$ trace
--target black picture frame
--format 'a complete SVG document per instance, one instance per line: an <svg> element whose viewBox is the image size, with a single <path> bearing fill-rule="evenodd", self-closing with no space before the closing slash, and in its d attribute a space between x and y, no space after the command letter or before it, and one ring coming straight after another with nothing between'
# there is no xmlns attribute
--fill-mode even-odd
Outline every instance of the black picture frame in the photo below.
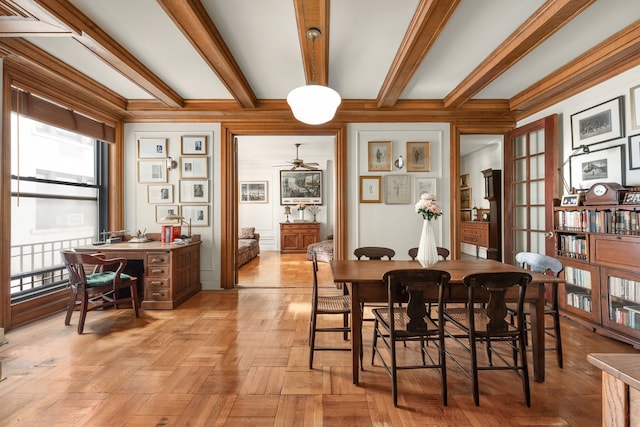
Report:
<svg viewBox="0 0 640 427"><path fill-rule="evenodd" d="M583 146L588 146L625 137L624 114L625 110L624 101L624 96L620 96L571 115L572 148L577 149Z"/></svg>
<svg viewBox="0 0 640 427"><path fill-rule="evenodd" d="M624 145L617 145L605 148L571 156L569 166L570 169L569 182L570 187L587 190L594 184L598 182L614 182L624 186L626 183L626 177L625 154Z"/></svg>
<svg viewBox="0 0 640 427"><path fill-rule="evenodd" d="M280 205L291 205L300 203L322 205L323 185L323 175L321 170L298 170L294 171L286 170L280 170Z"/></svg>
<svg viewBox="0 0 640 427"><path fill-rule="evenodd" d="M629 165L629 169L632 170L640 169L640 134L628 136Z"/></svg>

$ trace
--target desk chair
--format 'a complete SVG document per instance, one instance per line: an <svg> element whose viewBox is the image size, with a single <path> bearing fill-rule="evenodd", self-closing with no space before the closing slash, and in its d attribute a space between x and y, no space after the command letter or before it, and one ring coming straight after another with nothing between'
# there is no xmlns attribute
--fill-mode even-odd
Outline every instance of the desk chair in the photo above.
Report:
<svg viewBox="0 0 640 427"><path fill-rule="evenodd" d="M383 277L388 287L388 307L373 309L375 321L372 351L372 366L377 355L387 372L391 376L393 405L397 407L397 371L403 369L432 368L439 369L441 374L443 405L447 406L447 390L445 345L442 313L445 288L450 279L450 274L444 271L420 269L406 269L387 272ZM408 362L400 364L397 358L396 343L401 341L405 344L412 341L419 342L422 364ZM432 318L426 309L425 299L433 299L436 295L438 302L437 319ZM428 352L425 343L434 342L437 349L437 360ZM378 342L383 343L391 359L387 361L378 346ZM425 362L427 356L430 363ZM400 304L406 302L406 307Z"/></svg>
<svg viewBox="0 0 640 427"><path fill-rule="evenodd" d="M437 247L437 252L440 257L442 257L443 260L447 260L450 254L450 252L447 248L441 247ZM408 251L408 255L410 256L412 260L416 260L418 251L418 247L413 247L415 248L410 248Z"/></svg>
<svg viewBox="0 0 640 427"><path fill-rule="evenodd" d="M309 369L313 369L314 351L350 351L350 347L318 347L315 342L316 332L342 332L346 341L350 331L349 320L349 315L351 311L351 299L349 295L329 296L323 296L319 295L317 275L318 269L317 255L313 251L312 256L313 279L312 300L310 323L309 340L310 351L309 356ZM343 318L343 327L317 327L317 318L321 315L341 315Z"/></svg>
<svg viewBox="0 0 640 427"><path fill-rule="evenodd" d="M558 283L545 284L550 287L551 302L545 306L544 315L552 318L552 326L545 328L545 333L555 339L555 347L546 348L547 351L556 351L557 364L559 368L563 368L563 358L560 325L560 320L558 296ZM520 252L516 254L516 262L520 264L523 268L528 268L532 271L546 274L550 271L556 278L564 268L563 264L555 258L541 254L529 252ZM531 330L530 313L527 306L524 309L524 319L527 333ZM507 307L512 317L516 314L516 307L512 304L508 304Z"/></svg>
<svg viewBox="0 0 640 427"><path fill-rule="evenodd" d="M82 335L87 312L108 307L118 308L119 303L131 302L134 316L138 318L138 310L139 304L137 290L137 279L122 272L127 264L126 259L120 258L106 259L103 253L87 254L64 250L60 252L69 274L69 283L71 290L65 321L65 325L69 325L73 311L78 307L80 312L80 317L77 328L78 334ZM121 296L122 290L129 288L129 295ZM92 268L92 273L87 275L84 267Z"/></svg>
<svg viewBox="0 0 640 427"><path fill-rule="evenodd" d="M472 379L474 403L479 406L478 372L490 370L511 370L521 379L526 405L530 408L530 389L528 372L523 308L526 286L532 279L531 274L515 272L471 274L464 277L463 281L469 292L465 307L444 306L443 313L445 324L445 334L469 352L471 357L471 366L468 370L448 352L446 353L452 360L466 375ZM515 325L507 321L507 310L504 295L513 288L517 288L517 315L518 321ZM486 345L487 363L478 364L477 344L482 342ZM511 352L512 362L499 351L504 347ZM494 357L499 360L499 364L492 363ZM496 348L494 344L505 344Z"/></svg>

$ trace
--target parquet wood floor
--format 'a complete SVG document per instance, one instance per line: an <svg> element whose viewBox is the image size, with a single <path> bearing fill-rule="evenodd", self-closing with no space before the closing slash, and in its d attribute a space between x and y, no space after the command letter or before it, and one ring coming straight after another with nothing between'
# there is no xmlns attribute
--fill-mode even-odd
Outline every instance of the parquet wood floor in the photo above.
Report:
<svg viewBox="0 0 640 427"><path fill-rule="evenodd" d="M5 426L570 426L600 426L601 408L600 372L586 361L587 352L635 352L631 347L600 336L569 321L564 321L565 369L557 369L553 356L547 362L547 382L532 384L532 407L525 407L519 380L510 373L494 376L488 373L480 378L481 407L474 407L470 381L451 363L449 371L449 406L441 406L439 374L425 370L400 372L398 409L392 406L389 378L382 367L366 364L359 387L351 384L349 352L318 352L314 370L308 370L308 332L311 267L302 254L282 257L267 252L241 270L242 287L235 290L203 291L172 311L146 310L136 320L128 309L89 313L83 336L76 333L77 315L66 328L62 313L6 333L8 343L0 347L4 379L0 384L0 425ZM332 284L328 264L320 264L320 280L324 292L338 292ZM364 325L365 347L371 340L371 325ZM365 361L369 361L370 349L365 349Z"/></svg>

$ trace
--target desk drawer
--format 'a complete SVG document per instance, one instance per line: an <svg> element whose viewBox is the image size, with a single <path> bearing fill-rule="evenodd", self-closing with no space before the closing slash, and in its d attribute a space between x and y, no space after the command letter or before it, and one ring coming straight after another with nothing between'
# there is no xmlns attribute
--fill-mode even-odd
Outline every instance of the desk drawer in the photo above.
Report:
<svg viewBox="0 0 640 427"><path fill-rule="evenodd" d="M146 276L150 278L153 277L169 277L170 273L170 266L156 265L150 265L152 266L147 266L146 272Z"/></svg>
<svg viewBox="0 0 640 427"><path fill-rule="evenodd" d="M167 278L151 278L147 277L146 280L145 296L145 300L154 300L159 301L170 300L170 280Z"/></svg>
<svg viewBox="0 0 640 427"><path fill-rule="evenodd" d="M170 265L170 253L166 252L153 252L146 255L146 265L149 267L159 265Z"/></svg>

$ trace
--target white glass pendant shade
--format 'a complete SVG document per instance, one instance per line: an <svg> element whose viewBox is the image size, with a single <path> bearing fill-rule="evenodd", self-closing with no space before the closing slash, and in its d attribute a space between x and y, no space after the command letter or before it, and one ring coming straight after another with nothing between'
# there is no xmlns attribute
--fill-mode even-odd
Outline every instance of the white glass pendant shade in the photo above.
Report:
<svg viewBox="0 0 640 427"><path fill-rule="evenodd" d="M287 101L291 108L295 118L304 123L312 125L317 125L325 123L333 119L337 109L341 102L341 96L334 90L328 87L312 83L309 85L299 87L291 91L287 97Z"/></svg>

